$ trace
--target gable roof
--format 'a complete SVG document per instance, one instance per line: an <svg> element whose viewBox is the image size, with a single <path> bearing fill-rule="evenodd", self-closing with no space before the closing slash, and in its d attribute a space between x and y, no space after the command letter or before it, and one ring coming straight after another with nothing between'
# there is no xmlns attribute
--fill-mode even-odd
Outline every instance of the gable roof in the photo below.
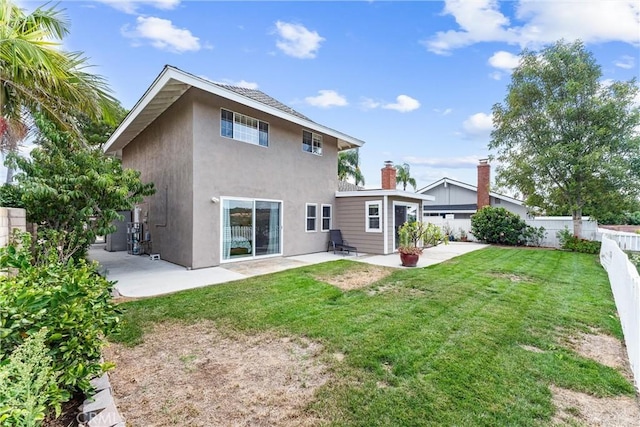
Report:
<svg viewBox="0 0 640 427"><path fill-rule="evenodd" d="M362 146L365 142L338 131L314 122L305 116L258 90L219 84L183 71L175 67L166 65L162 71L147 90L107 141L102 149L106 152L116 152L122 149L173 104L190 88L196 88L222 97L280 118L297 124L310 130L334 137L338 140L338 149L343 150Z"/></svg>
<svg viewBox="0 0 640 427"><path fill-rule="evenodd" d="M432 183L418 190L419 193L424 193L440 185L445 184L449 184L477 192L477 186L476 186L459 181L444 177L439 180ZM490 196L496 198L518 205L523 206L524 202L520 200L494 192L489 192Z"/></svg>

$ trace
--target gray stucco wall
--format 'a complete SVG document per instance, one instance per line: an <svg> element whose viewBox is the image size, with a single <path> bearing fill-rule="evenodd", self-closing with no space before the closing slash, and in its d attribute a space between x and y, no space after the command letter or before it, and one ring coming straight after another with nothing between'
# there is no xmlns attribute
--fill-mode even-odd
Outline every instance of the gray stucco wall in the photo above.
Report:
<svg viewBox="0 0 640 427"><path fill-rule="evenodd" d="M218 265L220 260L221 203L211 203L211 198L232 197L278 200L283 202L283 255L287 256L327 250L328 233L320 231L320 216L316 232L306 232L305 203L316 203L319 217L322 204L333 204L333 216L335 221L335 192L337 188L337 142L335 138L323 134L323 152L321 156L302 151L302 127L220 97L191 88L188 94L194 99L193 204L193 268L198 268ZM269 123L269 147L263 147L220 136L220 108L225 108Z"/></svg>
<svg viewBox="0 0 640 427"><path fill-rule="evenodd" d="M383 197L371 196L373 197L354 197L336 198L336 203L335 228L341 229L343 238L347 240L350 244L358 248L358 252L374 254L384 254L384 247L383 232L366 232L366 201L383 201ZM384 222L384 216L380 219Z"/></svg>
<svg viewBox="0 0 640 427"><path fill-rule="evenodd" d="M186 94L175 103L122 150L123 166L141 171L141 179L145 182L155 182L156 194L148 198L140 205L142 209L141 218L145 223L145 231L150 233L154 253L159 253L163 259L185 266L191 266L193 247L193 222L192 218L193 192L193 109L190 95Z"/></svg>

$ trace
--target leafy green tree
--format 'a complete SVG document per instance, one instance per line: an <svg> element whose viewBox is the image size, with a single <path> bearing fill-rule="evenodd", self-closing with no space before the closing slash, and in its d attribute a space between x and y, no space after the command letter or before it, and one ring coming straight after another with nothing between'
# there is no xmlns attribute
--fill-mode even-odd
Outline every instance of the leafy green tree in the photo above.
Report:
<svg viewBox="0 0 640 427"><path fill-rule="evenodd" d="M636 129L640 124L640 109L633 104L638 88L635 80L605 84L600 81L602 73L593 56L580 41L569 43L560 41L537 52L524 50L519 66L514 70L504 103L493 105L494 129L489 147L497 151L499 184L516 189L524 195L527 204L544 208L549 212L572 214L574 222L573 232L577 236L581 235L583 213L588 212L597 218L600 213L622 212L638 197L640 186L640 138Z"/></svg>
<svg viewBox="0 0 640 427"><path fill-rule="evenodd" d="M349 177L353 178L356 185L365 185L365 179L360 168L359 150L357 148L340 152L338 156L338 178L343 181L346 181Z"/></svg>
<svg viewBox="0 0 640 427"><path fill-rule="evenodd" d="M403 191L407 191L406 190L407 185L411 185L414 189L415 192L417 185L416 181L410 174L410 168L409 164L405 163L403 165L395 167L397 171L396 176L396 180L397 184L403 184Z"/></svg>
<svg viewBox="0 0 640 427"><path fill-rule="evenodd" d="M117 103L109 93L108 86L102 77L87 72L87 59L81 53L64 51L61 47L62 40L69 30L69 22L55 6L38 8L31 13L27 13L10 0L0 0L0 149L1 153L14 152L32 129L31 116L37 112L55 123L62 129L73 133L78 138L81 134L74 117L75 112L82 112L92 119L102 118L114 124L117 110ZM11 169L6 179L11 177Z"/></svg>
<svg viewBox="0 0 640 427"><path fill-rule="evenodd" d="M141 201L143 197L154 193L153 183L141 183L139 171L123 169L119 159L107 156L101 151L101 144L90 146L65 132L59 131L55 124L43 117L35 116L40 133L37 141L38 145L31 153L31 158L23 158L11 154L10 159L21 172L16 175L22 195L21 200L27 212L28 220L39 225L39 237L56 240L61 247L60 260L65 261L71 258L82 258L91 243L97 235L105 235L116 231L111 222L119 218L118 210L131 210L134 204Z"/></svg>

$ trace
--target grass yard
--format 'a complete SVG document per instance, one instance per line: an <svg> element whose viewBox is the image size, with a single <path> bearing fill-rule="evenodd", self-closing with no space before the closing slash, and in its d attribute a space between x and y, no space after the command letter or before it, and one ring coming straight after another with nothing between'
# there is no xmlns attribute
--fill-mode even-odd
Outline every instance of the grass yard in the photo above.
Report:
<svg viewBox="0 0 640 427"><path fill-rule="evenodd" d="M161 358L141 368L143 357L135 352L147 345L149 355L177 353L180 372L191 374L195 383L218 371L207 381L219 384L229 368L223 361L247 358L253 364L266 358L267 347L287 349L278 361L289 356L303 364L294 376L304 378L293 390L301 395L298 412L288 412L280 425L393 426L522 426L551 425L557 422L573 425L591 424L581 405L565 399L564 417L555 411L553 397L557 394L579 392L602 400L605 411L621 399L628 405L636 405L633 386L621 368L608 367L579 353L581 336L623 337L606 275L595 256L551 250L516 249L489 247L425 269L396 270L359 289L343 290L328 282L363 268L363 264L343 260L160 297L123 303L126 312L124 326L111 353L120 367L126 357L138 370L136 379L126 379L127 384L157 375ZM215 425L198 406L177 415L167 402L163 407L169 420L160 425ZM172 378L164 390L154 390L159 398L207 400L203 391L180 395ZM277 425L267 405L246 425ZM215 345L179 353L208 332ZM118 390L118 380L114 381L119 404L136 397ZM249 376L246 384L265 380L270 374ZM243 383L229 397L242 399ZM313 390L304 400L304 388ZM133 402L139 409L145 402ZM204 402L214 408L217 402ZM254 399L268 399L264 394Z"/></svg>

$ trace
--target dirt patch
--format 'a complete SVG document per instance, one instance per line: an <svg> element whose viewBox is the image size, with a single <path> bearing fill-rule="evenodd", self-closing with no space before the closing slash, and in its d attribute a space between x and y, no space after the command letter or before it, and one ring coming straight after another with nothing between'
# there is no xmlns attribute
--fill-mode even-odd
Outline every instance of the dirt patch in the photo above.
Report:
<svg viewBox="0 0 640 427"><path fill-rule="evenodd" d="M321 276L316 276L316 279L330 284L346 291L363 288L384 278L391 274L394 270L394 269L373 265L361 263L361 265L353 266L338 274L325 275Z"/></svg>
<svg viewBox="0 0 640 427"><path fill-rule="evenodd" d="M317 361L323 346L302 338L283 338L267 334L253 335L236 334L232 337L223 335L209 322L189 326L172 324L157 325L154 330L146 334L144 343L133 348L111 343L104 351L105 359L116 363L116 369L109 374L117 404L128 425L137 426L287 426L315 426L323 421L306 409L316 390L330 379L326 367Z"/></svg>
<svg viewBox="0 0 640 427"><path fill-rule="evenodd" d="M525 276L517 275L518 274L496 273L490 273L491 276L496 278L509 280L512 282L516 283L523 282L527 282L531 281L530 279Z"/></svg>
<svg viewBox="0 0 640 427"><path fill-rule="evenodd" d="M557 410L553 420L554 424L562 426L573 425L599 426L636 427L640 418L640 408L635 398L623 396L608 398L599 398L582 393L560 388L552 385L550 388L553 396L553 403Z"/></svg>
<svg viewBox="0 0 640 427"><path fill-rule="evenodd" d="M574 351L582 356L596 361L604 365L618 370L627 378L633 382L632 374L629 365L626 351L621 341L614 337L608 335L596 333L592 334L583 334L576 336L572 336L567 339L568 344Z"/></svg>
<svg viewBox="0 0 640 427"><path fill-rule="evenodd" d="M373 296L379 294L388 292L399 293L403 293L407 295L415 297L425 295L426 293L423 289L410 288L402 286L402 282L394 282L392 283L388 283L368 290L366 295Z"/></svg>
<svg viewBox="0 0 640 427"><path fill-rule="evenodd" d="M545 351L537 347L528 345L518 345L524 350L536 353L545 353Z"/></svg>

